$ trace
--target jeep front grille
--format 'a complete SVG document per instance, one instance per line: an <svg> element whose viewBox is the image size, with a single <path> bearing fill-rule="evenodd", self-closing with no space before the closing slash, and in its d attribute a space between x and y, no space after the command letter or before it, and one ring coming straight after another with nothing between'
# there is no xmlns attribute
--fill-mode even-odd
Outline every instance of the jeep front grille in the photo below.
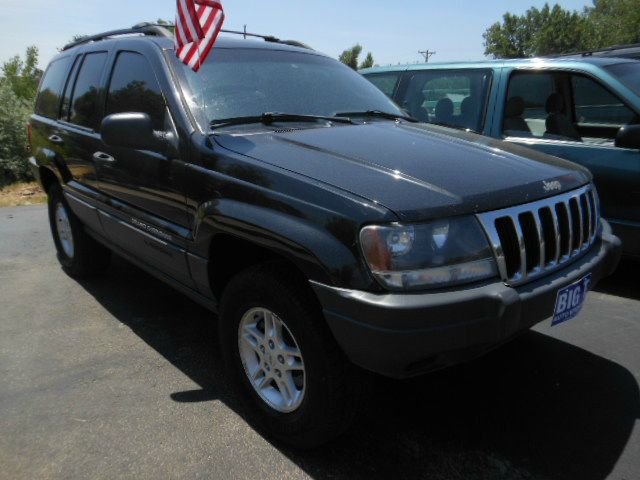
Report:
<svg viewBox="0 0 640 480"><path fill-rule="evenodd" d="M588 185L579 189L538 201L510 208L478 214L477 216L486 232L494 252L501 277L509 285L517 285L541 276L575 260L592 246L596 238L599 222L599 209L597 197L592 186Z"/></svg>

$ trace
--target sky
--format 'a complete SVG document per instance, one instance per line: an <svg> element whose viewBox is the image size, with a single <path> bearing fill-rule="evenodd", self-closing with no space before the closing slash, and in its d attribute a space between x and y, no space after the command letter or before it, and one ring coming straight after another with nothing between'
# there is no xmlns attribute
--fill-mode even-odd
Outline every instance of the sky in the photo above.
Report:
<svg viewBox="0 0 640 480"><path fill-rule="evenodd" d="M437 52L432 61L478 60L483 58L482 33L492 24L500 20L506 11L521 14L532 6L543 7L545 0L519 0L469 1L455 0L324 0L320 1L298 0L223 0L226 16L225 29L241 29L245 23L248 31L301 41L335 58L345 49L357 43L363 44L365 53L371 50L377 64L414 63L422 58L418 51L428 49ZM173 19L175 15L175 0L0 0L0 62L25 51L27 46L36 45L40 52L40 66L44 67L57 52L75 34L89 34L131 26L142 21L154 21L158 18ZM580 10L592 2L581 0L558 0L563 8Z"/></svg>

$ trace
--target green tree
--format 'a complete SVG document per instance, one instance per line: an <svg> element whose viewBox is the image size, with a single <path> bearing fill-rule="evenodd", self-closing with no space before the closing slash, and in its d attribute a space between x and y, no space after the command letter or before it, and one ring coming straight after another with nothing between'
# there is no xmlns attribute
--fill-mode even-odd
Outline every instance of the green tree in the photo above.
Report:
<svg viewBox="0 0 640 480"><path fill-rule="evenodd" d="M18 54L4 63L1 68L2 72L2 79L0 79L0 83L8 85L18 99L24 102L29 106L33 106L39 81L41 77L42 73L37 67L38 61L38 49L34 45L27 48L24 60Z"/></svg>
<svg viewBox="0 0 640 480"><path fill-rule="evenodd" d="M2 64L1 68L2 74L0 81L0 186L18 180L27 180L32 178L28 164L28 152L26 127L30 113L33 112L38 85L42 72L37 68L38 60L38 51L35 46L27 48L24 59L17 55Z"/></svg>
<svg viewBox="0 0 640 480"><path fill-rule="evenodd" d="M359 69L370 68L374 66L374 59L373 55L369 52L365 58L365 59L361 64Z"/></svg>
<svg viewBox="0 0 640 480"><path fill-rule="evenodd" d="M585 35L588 18L576 11L568 11L556 4L552 7L547 4L540 10L533 8L529 10L531 17L531 49L533 55L542 55L559 54L574 51L579 51L587 48Z"/></svg>
<svg viewBox="0 0 640 480"><path fill-rule="evenodd" d="M640 42L640 0L594 0L593 7L585 8L584 15L589 19L588 23L587 38L588 48L596 49L610 46Z"/></svg>
<svg viewBox="0 0 640 480"><path fill-rule="evenodd" d="M487 31L483 34L485 50L485 55L491 55L497 58L520 58L529 56L531 31L524 18L507 12L503 16L503 23L497 22L487 29Z"/></svg>
<svg viewBox="0 0 640 480"><path fill-rule="evenodd" d="M541 9L531 8L524 15L520 16L509 13L504 14L502 22L498 22L489 27L484 34L485 54L500 58L516 58L565 53L602 48L614 45L640 42L640 0L594 0L592 7L587 7L581 12L566 10L556 4L552 7L547 4Z"/></svg>
<svg viewBox="0 0 640 480"><path fill-rule="evenodd" d="M540 9L533 7L520 16L509 13L504 14L502 23L498 22L488 28L484 35L485 54L500 58L518 58L542 55L556 54L586 49L586 35L588 18L579 12L566 10L556 4L552 7L547 3Z"/></svg>
<svg viewBox="0 0 640 480"><path fill-rule="evenodd" d="M23 100L19 98L13 90L11 84L3 81L0 85L0 186L19 180L25 180L32 179L27 160L28 156L26 126L31 109Z"/></svg>
<svg viewBox="0 0 640 480"><path fill-rule="evenodd" d="M372 67L374 63L373 55L369 52L364 60L360 65L359 61L359 57L362 52L363 48L360 44L357 44L352 47L342 52L342 54L338 57L341 62L355 70Z"/></svg>

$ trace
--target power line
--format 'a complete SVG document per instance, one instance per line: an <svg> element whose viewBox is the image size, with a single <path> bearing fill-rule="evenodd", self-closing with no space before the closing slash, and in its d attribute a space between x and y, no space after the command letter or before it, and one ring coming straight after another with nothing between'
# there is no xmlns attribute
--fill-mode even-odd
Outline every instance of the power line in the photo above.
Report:
<svg viewBox="0 0 640 480"><path fill-rule="evenodd" d="M434 51L427 50L425 51L419 51L418 53L424 56L425 62L428 63L430 58L438 52Z"/></svg>

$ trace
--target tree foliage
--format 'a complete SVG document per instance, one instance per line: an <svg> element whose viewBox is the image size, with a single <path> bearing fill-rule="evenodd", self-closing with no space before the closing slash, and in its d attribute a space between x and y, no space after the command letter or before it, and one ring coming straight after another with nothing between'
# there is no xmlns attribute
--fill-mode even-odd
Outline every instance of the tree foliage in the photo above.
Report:
<svg viewBox="0 0 640 480"><path fill-rule="evenodd" d="M36 47L28 47L24 59L17 55L4 63L1 68L2 74L0 81L0 186L18 180L27 180L32 178L28 165L28 154L26 126L29 116L33 110L38 85L42 72L37 68L38 58L38 51Z"/></svg>
<svg viewBox="0 0 640 480"><path fill-rule="evenodd" d="M27 48L24 60L18 54L2 64L2 78L0 82L4 84L8 84L11 89L20 100L32 105L36 95L38 85L42 72L37 68L38 58L38 49L34 45Z"/></svg>
<svg viewBox="0 0 640 480"><path fill-rule="evenodd" d="M533 7L526 11L524 15L515 15L508 12L503 15L502 22L497 22L488 28L484 34L485 54L500 58L516 58L565 53L601 48L617 44L640 42L640 0L594 0L593 6L585 8L582 12L566 10L556 4L552 6L546 4L540 9Z"/></svg>
<svg viewBox="0 0 640 480"><path fill-rule="evenodd" d="M360 64L360 69L369 68L373 67L374 65L374 58L370 51L368 52L366 56L364 61Z"/></svg>
<svg viewBox="0 0 640 480"><path fill-rule="evenodd" d="M594 0L594 5L585 9L584 14L589 20L586 35L588 39L589 48L600 48L609 46L636 43L640 43L640 0Z"/></svg>
<svg viewBox="0 0 640 480"><path fill-rule="evenodd" d="M28 156L26 126L28 117L31 110L14 92L9 83L2 81L0 85L0 186L18 180L26 180L31 178L27 160Z"/></svg>
<svg viewBox="0 0 640 480"><path fill-rule="evenodd" d="M338 57L341 62L355 70L372 67L374 64L374 60L373 55L369 52L363 62L359 64L359 57L362 52L363 48L360 44L357 44L352 47L342 52L342 54Z"/></svg>

